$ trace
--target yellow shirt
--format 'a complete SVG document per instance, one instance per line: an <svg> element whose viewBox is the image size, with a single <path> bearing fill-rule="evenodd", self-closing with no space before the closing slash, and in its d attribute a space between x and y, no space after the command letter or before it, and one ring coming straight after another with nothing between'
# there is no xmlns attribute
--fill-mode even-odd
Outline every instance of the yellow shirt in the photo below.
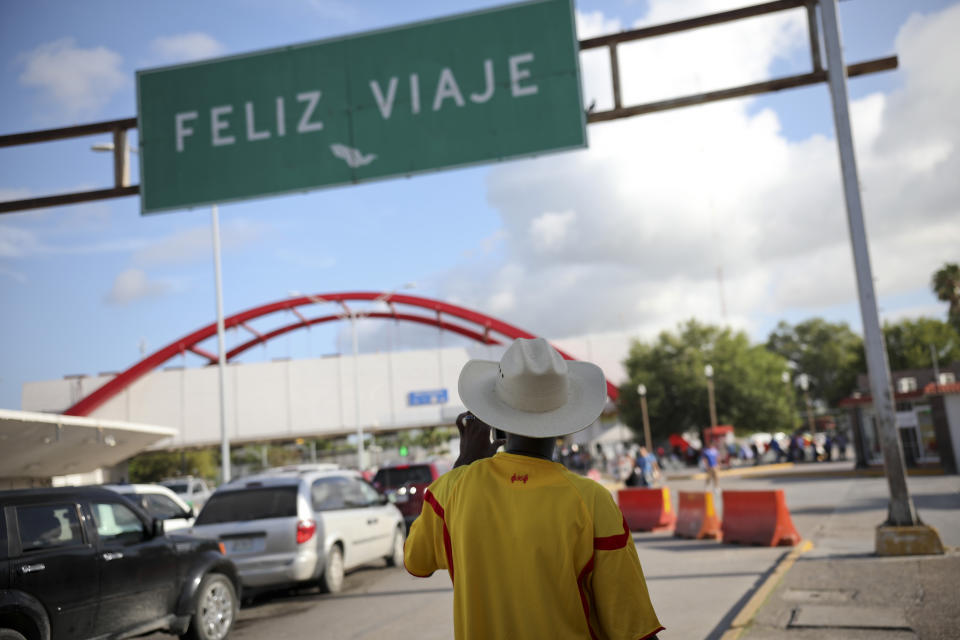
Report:
<svg viewBox="0 0 960 640"><path fill-rule="evenodd" d="M412 526L405 547L405 569L415 576L425 577L440 569L447 569L454 586L454 624L456 639L552 639L635 640L651 637L662 628L653 609L632 536L609 491L593 481L568 472L561 464L527 456L501 453L445 473L428 488L421 513Z"/></svg>

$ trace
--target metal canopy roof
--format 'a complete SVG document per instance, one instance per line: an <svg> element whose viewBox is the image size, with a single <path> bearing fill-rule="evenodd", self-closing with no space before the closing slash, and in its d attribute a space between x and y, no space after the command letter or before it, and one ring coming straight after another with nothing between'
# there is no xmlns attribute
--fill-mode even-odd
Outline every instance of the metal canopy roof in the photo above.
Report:
<svg viewBox="0 0 960 640"><path fill-rule="evenodd" d="M114 465L144 450L157 441L177 435L178 431L172 428L117 421L42 413L0 409L0 478L50 478L54 476L90 472L102 467Z"/></svg>

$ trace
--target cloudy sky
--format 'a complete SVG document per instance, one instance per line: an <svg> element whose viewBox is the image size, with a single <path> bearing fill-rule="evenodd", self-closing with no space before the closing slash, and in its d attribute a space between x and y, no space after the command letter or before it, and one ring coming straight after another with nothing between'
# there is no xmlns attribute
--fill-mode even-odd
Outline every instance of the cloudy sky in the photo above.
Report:
<svg viewBox="0 0 960 640"><path fill-rule="evenodd" d="M816 315L860 325L829 99L824 85L588 126L589 148L492 165L226 205L221 208L225 309L228 314L288 296L290 292L389 291L416 282L414 293L472 307L549 338L622 330L648 337L687 318L734 325L761 341L780 318L793 322ZM0 407L19 408L22 382L125 369L140 357L214 320L210 217L206 208L141 217L136 197L0 216ZM0 123L1 134L135 116L135 70L371 30L499 4L488 0L389 2L243 0L229 3L5 2L0 9ZM960 3L946 0L850 0L840 4L847 63L898 54L899 70L851 80L852 113L874 271L884 319L946 314L929 290L930 274L944 262L960 260L960 78L955 69L960 56ZM619 50L624 100L628 105L809 71L805 14L798 10L625 46ZM111 155L89 150L98 137L0 150L0 200L111 186ZM750 0L585 0L576 4L580 38L743 6ZM345 326L330 326L288 335L244 356L248 360L316 356L350 349ZM386 328L373 321L361 322L361 349L457 343L419 327ZM605 54L592 51L581 56L585 104L612 105ZM191 355L171 364L198 365L203 361ZM240 331L228 337L230 343L248 338Z"/></svg>

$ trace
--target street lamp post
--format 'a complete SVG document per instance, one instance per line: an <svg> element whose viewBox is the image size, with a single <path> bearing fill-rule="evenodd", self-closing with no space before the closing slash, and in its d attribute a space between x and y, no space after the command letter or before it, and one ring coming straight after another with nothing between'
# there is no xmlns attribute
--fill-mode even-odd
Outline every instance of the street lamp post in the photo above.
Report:
<svg viewBox="0 0 960 640"><path fill-rule="evenodd" d="M228 483L231 479L230 443L226 425L225 408L225 345L222 288L219 221L217 204L211 206L211 227L213 242L213 253L215 272L215 289L217 321L218 358L218 375L221 445L221 483ZM90 149L97 152L112 152L114 156L114 169L115 187L120 188L129 186L130 178L130 153L138 153L137 149L130 146L127 141L126 130L116 128L113 132L113 141L93 144Z"/></svg>
<svg viewBox="0 0 960 640"><path fill-rule="evenodd" d="M711 428L716 427L717 425L717 419L715 402L713 376L714 372L712 365L708 364L704 368L704 372L707 382Z"/></svg>
<svg viewBox="0 0 960 640"><path fill-rule="evenodd" d="M354 389L354 403L357 439L357 460L358 470L362 471L365 467L364 434L363 425L360 418L359 375L359 350L358 346L357 319L364 316L341 302L351 325ZM289 291L290 296L303 296L316 304L329 301L315 296L303 294L297 291ZM389 301L390 297L397 291L394 289L374 299L374 302L380 302ZM406 283L400 288L405 289L415 288L415 283Z"/></svg>
<svg viewBox="0 0 960 640"><path fill-rule="evenodd" d="M804 394L804 398L806 410L808 425L811 434L814 434L816 430L812 414L811 403L808 392L809 386L809 376L805 373L803 373L798 377L800 386Z"/></svg>
<svg viewBox="0 0 960 640"><path fill-rule="evenodd" d="M794 396L791 384L791 375L789 371L782 371L781 378L787 395L789 412L789 426L788 433L792 433L796 427L795 404Z"/></svg>
<svg viewBox="0 0 960 640"><path fill-rule="evenodd" d="M637 391L640 397L645 443L648 452L652 452L652 440L648 414L646 395L647 390L645 385L641 383L637 386Z"/></svg>
<svg viewBox="0 0 960 640"><path fill-rule="evenodd" d="M358 339L356 325L357 316L355 312L350 310L349 320L351 325L354 378L354 385L355 415L357 435L357 458L358 470L362 472L365 468L364 459L364 436L363 427L360 417L359 378L359 362Z"/></svg>

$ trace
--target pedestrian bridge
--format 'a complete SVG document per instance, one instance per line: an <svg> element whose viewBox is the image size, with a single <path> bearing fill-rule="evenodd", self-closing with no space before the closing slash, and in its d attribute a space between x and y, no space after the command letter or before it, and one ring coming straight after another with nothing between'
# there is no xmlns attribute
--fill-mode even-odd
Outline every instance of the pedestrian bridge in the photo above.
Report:
<svg viewBox="0 0 960 640"><path fill-rule="evenodd" d="M358 426L371 432L449 425L463 408L456 389L460 369L471 357L496 360L514 337L532 338L537 335L476 311L429 298L396 293L348 292L301 296L269 303L225 317L225 327L246 330L251 336L226 352L225 383L225 411L228 434L233 443L342 435L355 432ZM152 353L116 375L76 376L60 380L26 383L23 394L23 409L167 426L179 433L154 445L156 449L214 445L220 441L218 378L216 363L216 323L211 323ZM468 338L466 346L414 351L400 351L254 363L234 362L241 353L279 336L322 323L353 319L376 319L417 323ZM565 358L591 360L606 370L609 399L617 399L617 383L624 379L621 362L626 358L631 336L625 333L585 336L551 341ZM189 353L201 361L199 367L161 368L171 360ZM281 319L271 331L256 330L247 323L256 318ZM298 320L288 324L291 312Z"/></svg>

